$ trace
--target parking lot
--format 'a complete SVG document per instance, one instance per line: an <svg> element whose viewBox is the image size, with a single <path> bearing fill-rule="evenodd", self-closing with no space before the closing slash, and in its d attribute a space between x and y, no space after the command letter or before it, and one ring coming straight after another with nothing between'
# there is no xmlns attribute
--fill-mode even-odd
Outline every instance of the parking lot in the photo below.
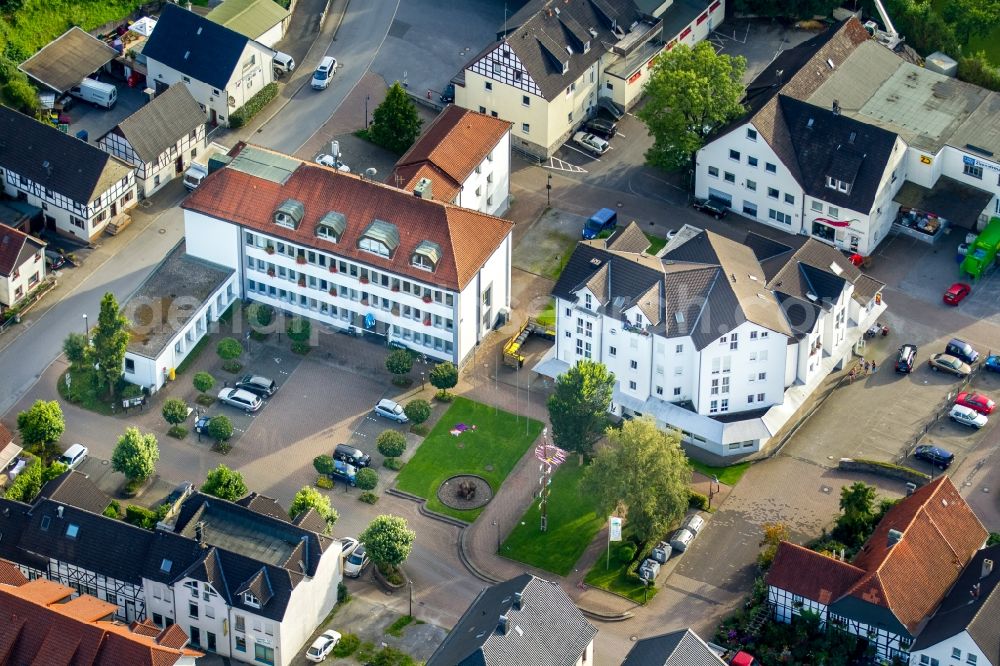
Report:
<svg viewBox="0 0 1000 666"><path fill-rule="evenodd" d="M121 80L106 77L102 80L117 86L117 103L110 109L99 108L79 99L73 99L73 104L67 112L71 120L69 131L69 135L76 135L83 130L87 133L88 141L92 144L96 144L97 140L130 115L147 103L148 99L141 88L130 88Z"/></svg>

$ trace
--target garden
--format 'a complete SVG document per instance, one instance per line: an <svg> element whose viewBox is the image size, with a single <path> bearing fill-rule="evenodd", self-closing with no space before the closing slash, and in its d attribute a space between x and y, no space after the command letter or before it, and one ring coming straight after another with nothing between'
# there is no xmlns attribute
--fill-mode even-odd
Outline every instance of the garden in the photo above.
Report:
<svg viewBox="0 0 1000 666"><path fill-rule="evenodd" d="M468 522L474 522L483 508L457 509L446 506L438 497L438 490L445 481L454 476L464 474L476 475L485 479L494 494L510 472L542 431L542 423L457 396L447 412L442 416L411 459L397 476L396 485L398 489L426 499L428 509Z"/></svg>

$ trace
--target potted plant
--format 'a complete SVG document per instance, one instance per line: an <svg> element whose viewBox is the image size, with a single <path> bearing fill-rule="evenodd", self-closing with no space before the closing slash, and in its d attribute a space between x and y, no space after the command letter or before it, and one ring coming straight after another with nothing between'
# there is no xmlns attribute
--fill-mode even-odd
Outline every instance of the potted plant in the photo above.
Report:
<svg viewBox="0 0 1000 666"><path fill-rule="evenodd" d="M425 295L422 300L423 300L424 303L428 303L428 304L432 302L432 299L430 295Z"/></svg>
<svg viewBox="0 0 1000 666"><path fill-rule="evenodd" d="M368 284L369 282L369 278L365 276L360 276L359 280L361 284Z"/></svg>
<svg viewBox="0 0 1000 666"><path fill-rule="evenodd" d="M266 253L269 255L273 255L275 252L275 247L272 245L267 245L265 248Z"/></svg>
<svg viewBox="0 0 1000 666"><path fill-rule="evenodd" d="M296 260L297 264L302 265L306 264L306 257L303 255L297 255Z"/></svg>
<svg viewBox="0 0 1000 666"><path fill-rule="evenodd" d="M432 321L430 317L426 318L425 317L423 324L426 326L430 326L432 325Z"/></svg>
<svg viewBox="0 0 1000 666"><path fill-rule="evenodd" d="M298 278L298 286L301 287L305 287L306 285L306 279L303 275Z"/></svg>
<svg viewBox="0 0 1000 666"><path fill-rule="evenodd" d="M329 290L329 294L334 297L338 296L338 292L337 287L331 287Z"/></svg>
<svg viewBox="0 0 1000 666"><path fill-rule="evenodd" d="M329 267L329 271L332 273L338 273L337 268L335 264L331 263L331 264Z"/></svg>
<svg viewBox="0 0 1000 666"><path fill-rule="evenodd" d="M267 272L268 277L275 277L275 269L273 268L269 268L268 267Z"/></svg>

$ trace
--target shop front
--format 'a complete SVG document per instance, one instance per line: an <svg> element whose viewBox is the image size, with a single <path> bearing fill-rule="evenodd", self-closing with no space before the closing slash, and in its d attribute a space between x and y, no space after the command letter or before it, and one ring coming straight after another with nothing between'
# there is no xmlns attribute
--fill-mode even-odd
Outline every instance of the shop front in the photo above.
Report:
<svg viewBox="0 0 1000 666"><path fill-rule="evenodd" d="M812 220L809 230L812 237L844 250L855 252L859 251L864 233L861 229L861 223L860 219L840 220L825 217L817 217Z"/></svg>

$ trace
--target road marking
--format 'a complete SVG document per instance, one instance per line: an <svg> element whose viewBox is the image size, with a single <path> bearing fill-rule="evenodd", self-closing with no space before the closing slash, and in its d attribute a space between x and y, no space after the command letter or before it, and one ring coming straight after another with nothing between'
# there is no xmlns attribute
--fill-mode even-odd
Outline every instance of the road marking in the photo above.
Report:
<svg viewBox="0 0 1000 666"><path fill-rule="evenodd" d="M550 163L547 165L541 165L545 168L556 170L566 171L574 173L588 173L585 169L555 157L549 157Z"/></svg>
<svg viewBox="0 0 1000 666"><path fill-rule="evenodd" d="M600 159L592 155L592 154L579 149L567 143L568 144L564 144L564 147L575 151L579 153L596 161L600 161Z"/></svg>
<svg viewBox="0 0 1000 666"><path fill-rule="evenodd" d="M619 132L615 135L622 138L627 138L626 135L623 134Z"/></svg>

